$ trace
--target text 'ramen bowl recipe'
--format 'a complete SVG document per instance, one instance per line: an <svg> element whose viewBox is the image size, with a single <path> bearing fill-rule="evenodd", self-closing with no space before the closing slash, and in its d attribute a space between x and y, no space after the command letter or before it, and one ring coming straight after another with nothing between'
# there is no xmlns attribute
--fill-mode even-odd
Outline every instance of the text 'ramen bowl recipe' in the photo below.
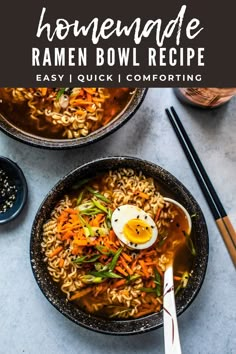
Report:
<svg viewBox="0 0 236 354"><path fill-rule="evenodd" d="M140 105L146 93L146 89L120 88L0 88L0 129L11 136L23 142L36 146L48 148L62 149L83 146L98 140L114 131L124 124L136 111Z"/></svg>
<svg viewBox="0 0 236 354"><path fill-rule="evenodd" d="M192 196L178 180L160 167L143 160L126 157L114 157L94 161L78 168L70 173L58 183L45 199L37 214L32 228L31 245L31 263L36 280L47 299L61 312L76 323L96 331L113 334L128 334L144 332L162 326L163 280L164 273L171 256L170 252L173 242L179 242L183 245L175 260L174 271L177 314L181 313L188 307L199 291L205 274L208 255L208 236L205 221L200 208ZM180 208L168 202L164 197L169 197L179 201L188 211L192 219L192 233L188 233L188 223L185 215Z"/></svg>

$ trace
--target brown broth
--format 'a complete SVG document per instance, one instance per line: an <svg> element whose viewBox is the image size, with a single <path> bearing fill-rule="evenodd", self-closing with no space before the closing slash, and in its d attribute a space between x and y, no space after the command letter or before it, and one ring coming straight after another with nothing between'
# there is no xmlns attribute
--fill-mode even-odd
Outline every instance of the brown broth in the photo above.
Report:
<svg viewBox="0 0 236 354"><path fill-rule="evenodd" d="M14 126L18 128L27 133L38 136L47 138L58 139L62 139L63 137L64 127L58 125L54 125L46 120L44 115L40 117L41 125L42 129L38 129L36 121L30 118L30 112L28 107L27 102L21 103L16 103L12 106L11 102L9 102L9 97L7 96L4 88L0 88L0 114L8 121ZM104 113L103 121L112 120L125 108L130 101L132 96L131 93L135 90L127 88L107 88L106 91L110 96L103 105ZM100 128L95 124L91 131L94 131ZM0 120L2 119L0 115Z"/></svg>
<svg viewBox="0 0 236 354"><path fill-rule="evenodd" d="M190 271L193 259L193 256L188 246L186 234L187 236L189 227L187 218L185 214L181 209L174 205L173 206L173 210L175 210L179 213L175 217L173 221L168 229L168 235L166 240L160 248L159 248L162 254L169 253L173 255L174 263L174 273L181 273L185 271Z"/></svg>

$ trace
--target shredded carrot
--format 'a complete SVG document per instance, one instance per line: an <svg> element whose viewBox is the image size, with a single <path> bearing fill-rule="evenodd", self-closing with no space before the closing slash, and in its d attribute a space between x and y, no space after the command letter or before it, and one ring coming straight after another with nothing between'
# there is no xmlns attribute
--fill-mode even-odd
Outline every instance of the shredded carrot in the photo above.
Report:
<svg viewBox="0 0 236 354"><path fill-rule="evenodd" d="M91 221L90 225L95 227L99 227L102 222L104 221L105 217L105 215L103 214L97 214L95 218Z"/></svg>
<svg viewBox="0 0 236 354"><path fill-rule="evenodd" d="M149 275L148 269L144 261L143 260L139 260L139 262L142 268L144 274L146 278L149 278L150 274Z"/></svg>
<svg viewBox="0 0 236 354"><path fill-rule="evenodd" d="M128 276L128 272L127 274L120 266L116 266L116 268L115 269L120 273L125 276Z"/></svg>
<svg viewBox="0 0 236 354"><path fill-rule="evenodd" d="M94 241L90 241L86 239L75 239L74 242L77 246L90 246L88 247L96 245L96 242Z"/></svg>
<svg viewBox="0 0 236 354"><path fill-rule="evenodd" d="M75 234L71 231L66 232L64 235L63 235L61 239L63 240L67 240L73 237L74 235Z"/></svg>
<svg viewBox="0 0 236 354"><path fill-rule="evenodd" d="M83 297L82 302L85 306L88 312L92 313L93 311L94 313L93 308L90 304L86 298L87 297Z"/></svg>
<svg viewBox="0 0 236 354"><path fill-rule="evenodd" d="M63 248L62 246L59 246L53 250L50 254L49 257L51 258L58 254L59 253L60 253Z"/></svg>
<svg viewBox="0 0 236 354"><path fill-rule="evenodd" d="M62 257L59 262L59 266L61 269L64 265L64 260Z"/></svg>
<svg viewBox="0 0 236 354"><path fill-rule="evenodd" d="M47 88L39 88L39 89L41 92L42 96L45 96L47 92Z"/></svg>
<svg viewBox="0 0 236 354"><path fill-rule="evenodd" d="M66 212L72 214L78 214L78 210L72 209L73 208L68 208L64 210Z"/></svg>
<svg viewBox="0 0 236 354"><path fill-rule="evenodd" d="M93 290L90 286L89 288L84 289L79 291L72 296L71 296L70 300L72 301L76 299L78 299L86 295Z"/></svg>
<svg viewBox="0 0 236 354"><path fill-rule="evenodd" d="M74 255L78 255L79 253L79 247L73 246L72 250L71 251L72 254Z"/></svg>
<svg viewBox="0 0 236 354"><path fill-rule="evenodd" d="M124 279L120 279L122 280L119 280L112 284L113 289L114 288L117 288L124 285L126 282L126 280Z"/></svg>
<svg viewBox="0 0 236 354"><path fill-rule="evenodd" d="M133 272L135 268L138 260L137 258L132 262L131 267L131 268Z"/></svg>
<svg viewBox="0 0 236 354"><path fill-rule="evenodd" d="M130 275L134 274L133 273L133 272L128 265L124 259L125 258L120 257L119 261L124 267L129 274Z"/></svg>
<svg viewBox="0 0 236 354"><path fill-rule="evenodd" d="M159 219L162 208L158 208L155 218L155 222L157 222Z"/></svg>
<svg viewBox="0 0 236 354"><path fill-rule="evenodd" d="M91 95L92 95L96 92L96 88L83 88L83 90Z"/></svg>
<svg viewBox="0 0 236 354"><path fill-rule="evenodd" d="M174 276L174 280L179 281L182 279L182 278L178 276Z"/></svg>
<svg viewBox="0 0 236 354"><path fill-rule="evenodd" d="M116 240L116 236L114 231L112 230L110 230L109 235L109 239L113 242L117 241Z"/></svg>
<svg viewBox="0 0 236 354"><path fill-rule="evenodd" d="M148 266L152 265L156 265L156 261L152 261L154 262L146 262L144 263Z"/></svg>
<svg viewBox="0 0 236 354"><path fill-rule="evenodd" d="M148 194L141 192L139 192L139 196L142 198L148 200L146 199L150 199L149 198Z"/></svg>
<svg viewBox="0 0 236 354"><path fill-rule="evenodd" d="M162 278L164 277L164 273L158 264L155 264L155 266L158 272Z"/></svg>
<svg viewBox="0 0 236 354"><path fill-rule="evenodd" d="M122 252L122 257L125 258L126 261L131 262L132 262L132 257L131 257L127 254L124 252Z"/></svg>
<svg viewBox="0 0 236 354"><path fill-rule="evenodd" d="M111 114L110 116L109 116L103 121L102 125L104 126L110 122L113 117Z"/></svg>
<svg viewBox="0 0 236 354"><path fill-rule="evenodd" d="M137 190L133 193L136 195L140 196L142 198L147 200L148 198L149 200L149 195L143 192Z"/></svg>

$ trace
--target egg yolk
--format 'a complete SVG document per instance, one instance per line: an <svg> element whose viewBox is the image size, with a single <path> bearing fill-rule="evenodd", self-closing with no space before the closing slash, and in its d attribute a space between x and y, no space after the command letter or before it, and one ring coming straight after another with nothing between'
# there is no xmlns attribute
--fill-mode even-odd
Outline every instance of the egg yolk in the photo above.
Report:
<svg viewBox="0 0 236 354"><path fill-rule="evenodd" d="M124 225L123 232L127 239L131 242L135 244L142 244L147 242L151 239L152 235L152 230L149 224L142 220L138 219L131 219Z"/></svg>

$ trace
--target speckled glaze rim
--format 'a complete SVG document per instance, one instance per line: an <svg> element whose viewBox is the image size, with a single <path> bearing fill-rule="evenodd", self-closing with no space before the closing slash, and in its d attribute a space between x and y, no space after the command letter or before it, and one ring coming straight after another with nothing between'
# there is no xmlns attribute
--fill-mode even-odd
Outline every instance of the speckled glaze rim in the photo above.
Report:
<svg viewBox="0 0 236 354"><path fill-rule="evenodd" d="M16 195L16 200L12 208L11 208L4 213L0 215L0 225L7 223L11 221L17 217L20 214L24 207L26 203L28 193L28 189L26 180L23 172L19 166L14 162L8 158L4 157L5 156L0 156L0 169L2 164L7 166L7 170L10 171L10 175L16 184L18 191ZM14 175L12 173L13 171Z"/></svg>
<svg viewBox="0 0 236 354"><path fill-rule="evenodd" d="M123 156L103 158L87 163L73 170L59 181L47 195L39 208L32 226L30 246L30 257L33 274L41 290L50 303L59 311L68 318L77 324L94 331L106 334L119 335L126 335L142 333L161 327L163 324L163 311L142 318L122 321L107 320L86 314L72 303L67 302L57 284L53 282L47 270L41 250L41 232L43 224L48 218L53 207L78 179L95 176L95 174L103 173L110 169L116 169L122 167L128 167L138 170L142 170L145 175L153 177L159 184L165 186L166 195L180 202L188 211L191 215L196 214L192 221L194 233L193 238L197 254L193 264L192 275L186 288L176 299L176 307L178 316L187 309L199 292L205 276L208 259L209 246L207 226L202 212L198 204L187 188L171 174L161 167L150 162L133 157Z"/></svg>
<svg viewBox="0 0 236 354"><path fill-rule="evenodd" d="M82 147L98 141L104 138L114 132L125 124L136 112L145 98L148 88L136 88L134 94L123 110L119 113L115 119L111 121L108 125L99 129L85 137L77 139L48 139L41 137L29 134L11 124L0 112L0 130L2 131L14 139L32 146L40 148L58 150L63 150Z"/></svg>

